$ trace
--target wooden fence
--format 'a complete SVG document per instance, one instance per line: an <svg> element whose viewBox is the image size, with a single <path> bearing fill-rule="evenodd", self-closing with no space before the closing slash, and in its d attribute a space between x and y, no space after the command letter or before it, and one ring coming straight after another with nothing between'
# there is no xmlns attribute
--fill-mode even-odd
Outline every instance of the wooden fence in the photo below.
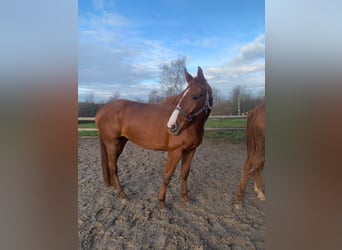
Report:
<svg viewBox="0 0 342 250"><path fill-rule="evenodd" d="M245 119L248 117L246 116L209 116L208 119ZM246 129L245 127L240 127L230 128L226 127L228 128L205 128L206 131L223 130L238 131L242 131ZM95 122L95 118L93 117L78 117L78 121L88 121ZM97 128L78 128L78 131L97 131Z"/></svg>

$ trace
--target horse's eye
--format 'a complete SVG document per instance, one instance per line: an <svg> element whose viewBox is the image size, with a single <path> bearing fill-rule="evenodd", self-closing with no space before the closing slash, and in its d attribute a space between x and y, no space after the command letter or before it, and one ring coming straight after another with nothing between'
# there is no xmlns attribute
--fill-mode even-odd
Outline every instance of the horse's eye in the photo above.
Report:
<svg viewBox="0 0 342 250"><path fill-rule="evenodd" d="M194 100L198 100L200 97L200 95L196 95L191 98Z"/></svg>

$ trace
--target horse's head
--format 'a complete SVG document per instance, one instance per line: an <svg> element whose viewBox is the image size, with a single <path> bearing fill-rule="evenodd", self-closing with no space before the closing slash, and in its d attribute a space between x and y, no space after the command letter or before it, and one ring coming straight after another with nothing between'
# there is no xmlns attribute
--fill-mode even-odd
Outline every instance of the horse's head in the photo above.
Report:
<svg viewBox="0 0 342 250"><path fill-rule="evenodd" d="M185 68L185 76L188 86L179 96L179 100L177 105L170 117L168 121L167 126L169 133L173 135L179 135L185 128L191 124L196 120L201 120L205 121L209 115L212 107L212 101L213 101L211 88L204 77L202 69L198 67L197 77L192 77Z"/></svg>

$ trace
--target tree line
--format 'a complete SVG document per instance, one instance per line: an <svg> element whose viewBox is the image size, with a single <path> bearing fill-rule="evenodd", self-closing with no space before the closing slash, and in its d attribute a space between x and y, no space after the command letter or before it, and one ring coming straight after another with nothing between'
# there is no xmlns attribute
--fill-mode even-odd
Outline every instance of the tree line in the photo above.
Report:
<svg viewBox="0 0 342 250"><path fill-rule="evenodd" d="M223 96L219 89L213 88L213 107L211 115L239 115L248 114L249 111L257 105L264 101L264 92L255 93L242 86L238 85L229 93L228 97ZM168 63L165 63L160 66L161 73L160 82L160 89L152 89L149 94L148 103L158 103L170 96L179 94L185 88L184 70L186 63L186 57L181 57ZM78 102L78 117L94 117L98 109L107 103L115 100L120 99L120 92L116 91L107 101L108 102L99 104L94 102L94 96L91 94L87 96L84 102Z"/></svg>

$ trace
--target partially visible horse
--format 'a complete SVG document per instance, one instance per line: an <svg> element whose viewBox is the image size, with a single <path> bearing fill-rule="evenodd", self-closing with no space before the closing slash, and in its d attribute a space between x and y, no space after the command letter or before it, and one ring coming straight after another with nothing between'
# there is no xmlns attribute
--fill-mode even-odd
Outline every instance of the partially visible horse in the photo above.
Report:
<svg viewBox="0 0 342 250"><path fill-rule="evenodd" d="M124 148L125 144L129 140L143 148L168 152L162 183L158 197L161 208L166 208L165 199L167 187L171 179L179 161L182 160L180 193L185 203L189 198L187 192L187 179L189 174L191 162L196 149L201 144L204 131L204 125L211 111L213 99L212 94L212 89L204 77L202 69L198 67L197 77L191 76L185 68L185 78L188 84L187 88L183 92L178 95L167 98L164 102L156 104L149 104L136 102L125 100L118 100L108 104L103 107L97 112L95 120L99 133L99 137L101 153L103 178L106 186L112 186L118 190L119 197L126 198L127 196L123 190L117 175L117 161Z"/></svg>
<svg viewBox="0 0 342 250"><path fill-rule="evenodd" d="M265 104L260 104L252 110L248 116L247 121L246 135L247 151L247 156L242 169L241 177L237 193L236 207L240 208L243 202L243 198L249 179L252 175L254 178L254 189L257 195L260 200L265 200L265 196L263 192L263 183L261 173L263 169L265 160Z"/></svg>

